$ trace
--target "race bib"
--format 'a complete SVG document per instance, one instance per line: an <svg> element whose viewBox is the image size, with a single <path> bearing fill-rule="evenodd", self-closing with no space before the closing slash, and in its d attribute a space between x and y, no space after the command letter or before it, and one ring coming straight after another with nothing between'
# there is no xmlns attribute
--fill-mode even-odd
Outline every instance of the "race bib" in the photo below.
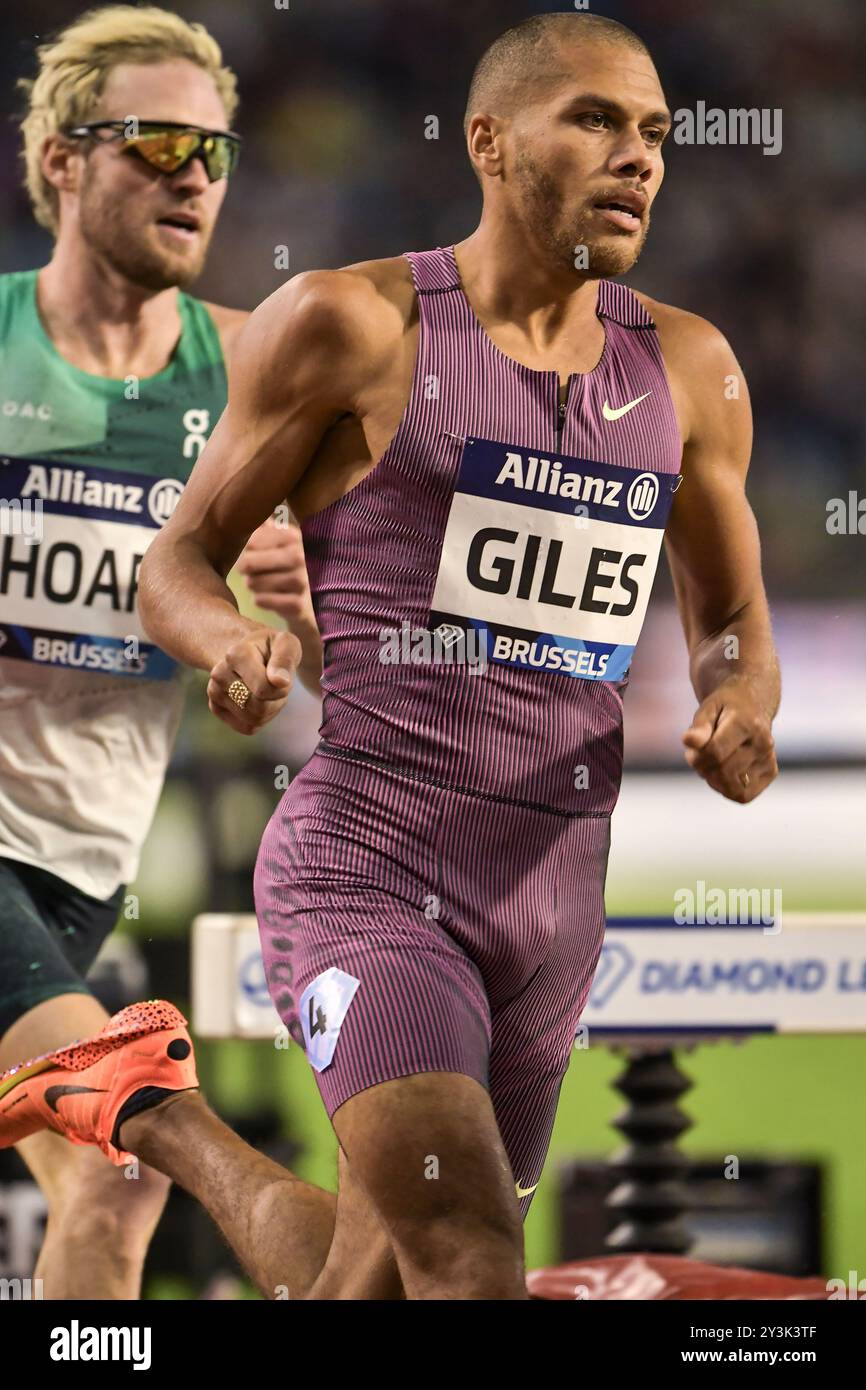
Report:
<svg viewBox="0 0 866 1390"><path fill-rule="evenodd" d="M429 629L476 629L490 661L595 680L618 681L625 677L643 624L677 476L560 456L544 456L507 444L478 439L466 439L445 533L429 619Z"/></svg>
<svg viewBox="0 0 866 1390"><path fill-rule="evenodd" d="M178 664L146 638L136 608L138 571L145 552L156 531L167 521L184 487L179 480L87 465L0 457L0 655L42 664L152 679L170 679Z"/></svg>
<svg viewBox="0 0 866 1390"><path fill-rule="evenodd" d="M303 993L298 1006L308 1060L315 1070L322 1072L331 1064L342 1026L360 983L359 979L335 967L331 967L315 978Z"/></svg>

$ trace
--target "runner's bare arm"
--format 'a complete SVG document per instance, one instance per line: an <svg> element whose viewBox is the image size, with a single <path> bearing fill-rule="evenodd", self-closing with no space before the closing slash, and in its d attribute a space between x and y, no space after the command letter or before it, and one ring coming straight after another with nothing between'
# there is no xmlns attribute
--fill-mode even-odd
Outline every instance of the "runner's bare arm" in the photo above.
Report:
<svg viewBox="0 0 866 1390"><path fill-rule="evenodd" d="M255 632L274 632L241 616L225 578L251 534L287 497L308 466L325 432L338 416L353 409L368 361L368 335L357 331L357 300L366 288L345 272L317 272L297 277L257 308L237 337L229 366L229 402L194 469L173 516L149 547L140 570L139 607L147 631L156 643L182 662L210 671L232 645Z"/></svg>
<svg viewBox="0 0 866 1390"><path fill-rule="evenodd" d="M780 679L760 561L760 545L755 519L744 490L752 443L751 408L742 371L727 341L713 326L694 316L675 311L660 323L663 350L674 380L684 438L683 481L675 496L666 534L666 548L689 652L691 679L700 704L684 740L687 761L714 789L730 799L745 803L755 798L778 774L771 729L780 700Z"/></svg>
<svg viewBox="0 0 866 1390"><path fill-rule="evenodd" d="M248 590L258 608L272 612L284 620L286 627L300 640L303 656L298 668L298 676L310 692L320 698L323 661L323 650L311 595L300 528L287 505L278 518L269 518L251 536L235 567L244 578Z"/></svg>
<svg viewBox="0 0 866 1390"><path fill-rule="evenodd" d="M274 577L270 587L290 591L300 588L305 592L307 601L299 612L297 606L289 610L263 596L262 586L255 583L247 562L250 546L260 549L262 535L272 523L266 521L263 528L253 534L248 545L239 558L237 569L242 573L258 607L270 609L283 619L287 627L301 642L302 657L297 669L300 679L310 692L321 698L320 680L323 661L323 650L310 599L302 553L299 560L289 547L276 548L270 573ZM241 332L250 317L249 311L233 309L206 301L206 306L217 328L227 368ZM286 540L283 532L274 531L281 541Z"/></svg>

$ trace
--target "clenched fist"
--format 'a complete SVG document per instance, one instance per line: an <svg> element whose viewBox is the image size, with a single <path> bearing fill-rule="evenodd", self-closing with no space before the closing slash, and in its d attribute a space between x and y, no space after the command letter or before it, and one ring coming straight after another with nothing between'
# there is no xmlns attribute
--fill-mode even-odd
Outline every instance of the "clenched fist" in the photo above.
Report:
<svg viewBox="0 0 866 1390"><path fill-rule="evenodd" d="M753 800L779 775L770 719L753 688L747 681L735 678L725 682L701 703L683 739L686 761L715 790L728 799L744 804Z"/></svg>
<svg viewBox="0 0 866 1390"><path fill-rule="evenodd" d="M301 531L297 524L279 525L270 517L251 536L235 567L244 575L251 594L260 608L275 612L291 625L296 620L315 623L305 562Z"/></svg>
<svg viewBox="0 0 866 1390"><path fill-rule="evenodd" d="M233 645L211 671L207 689L208 704L211 712L237 732L250 735L272 720L282 708L292 687L295 671L301 659L301 643L292 633L261 627ZM242 707L228 693L234 682L241 682L250 693Z"/></svg>

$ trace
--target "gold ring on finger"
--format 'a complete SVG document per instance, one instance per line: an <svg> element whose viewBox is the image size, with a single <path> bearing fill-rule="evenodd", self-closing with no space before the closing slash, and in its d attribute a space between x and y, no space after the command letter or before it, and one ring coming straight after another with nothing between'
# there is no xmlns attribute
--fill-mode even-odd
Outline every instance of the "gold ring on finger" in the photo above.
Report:
<svg viewBox="0 0 866 1390"><path fill-rule="evenodd" d="M235 679L228 688L228 696L239 708L243 709L246 705L250 697L251 693L249 689L243 681L239 679Z"/></svg>

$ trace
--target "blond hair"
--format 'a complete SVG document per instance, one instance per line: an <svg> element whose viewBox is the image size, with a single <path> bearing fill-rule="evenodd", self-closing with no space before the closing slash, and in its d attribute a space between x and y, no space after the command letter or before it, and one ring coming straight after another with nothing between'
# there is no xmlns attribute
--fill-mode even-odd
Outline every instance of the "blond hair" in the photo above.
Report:
<svg viewBox="0 0 866 1390"><path fill-rule="evenodd" d="M57 192L42 174L41 159L45 139L63 129L86 123L93 117L110 71L121 63L153 63L181 58L193 62L213 78L230 126L238 105L235 73L223 65L220 46L201 24L187 22L178 15L158 7L117 4L87 11L50 42L38 47L39 70L35 79L22 79L18 84L27 96L27 111L21 123L26 185L37 221L56 235L59 223L59 204Z"/></svg>

